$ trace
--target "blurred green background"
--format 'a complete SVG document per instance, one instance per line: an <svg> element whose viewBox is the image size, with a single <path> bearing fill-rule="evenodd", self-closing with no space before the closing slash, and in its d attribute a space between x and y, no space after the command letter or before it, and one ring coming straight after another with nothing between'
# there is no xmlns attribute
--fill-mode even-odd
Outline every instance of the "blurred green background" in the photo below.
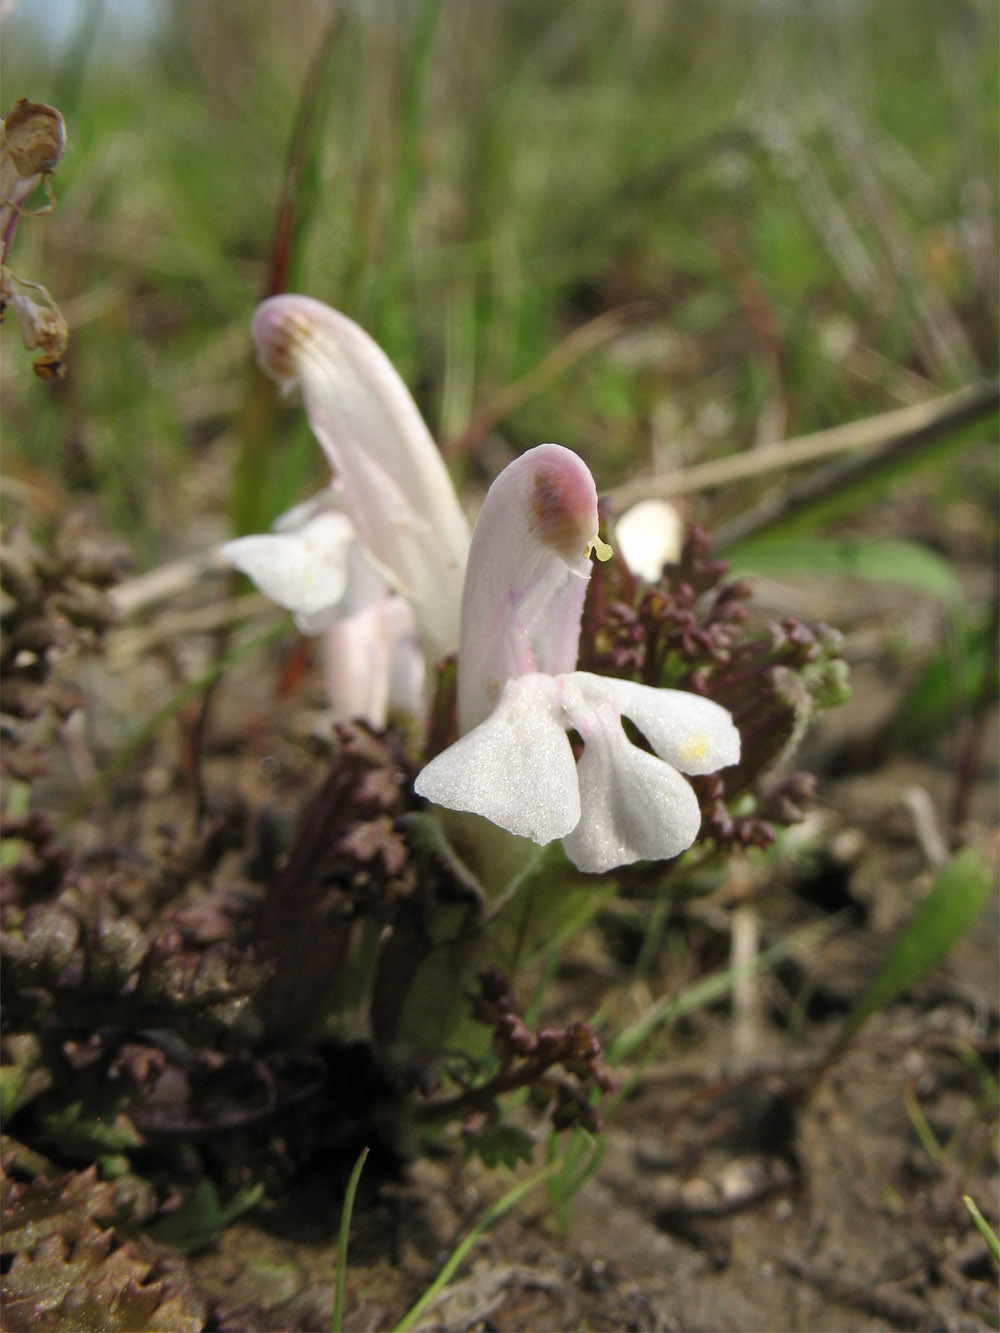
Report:
<svg viewBox="0 0 1000 1333"><path fill-rule="evenodd" d="M667 470L908 404L994 373L997 357L997 7L988 0L842 0L838 3L528 0L240 0L18 1L1 22L4 110L21 96L57 105L69 127L52 216L22 222L9 259L14 272L47 285L72 329L67 378L56 384L35 380L12 320L3 329L4 490L55 518L81 500L134 545L140 567L266 521L322 480L322 465L299 412L278 404L253 369L248 318L269 289L303 290L344 310L375 335L394 359L461 480L475 492L511 454L550 438L579 450L605 488L647 466ZM699 499L698 515L723 521L751 503L765 481ZM973 454L969 485L975 492L994 465Z"/></svg>

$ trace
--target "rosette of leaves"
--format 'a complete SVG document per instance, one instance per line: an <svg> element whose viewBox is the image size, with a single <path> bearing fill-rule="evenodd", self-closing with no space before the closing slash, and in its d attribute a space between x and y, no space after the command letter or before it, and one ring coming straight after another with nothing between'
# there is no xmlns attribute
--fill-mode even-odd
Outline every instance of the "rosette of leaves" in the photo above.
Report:
<svg viewBox="0 0 1000 1333"><path fill-rule="evenodd" d="M168 847L159 861L112 849L90 859L78 859L56 842L48 818L36 811L6 828L8 847L16 839L16 855L0 871L3 887L0 939L4 1019L0 1048L0 1105L12 1130L61 1160L113 1164L143 1145L145 1133L176 1132L180 1125L209 1127L229 1114L206 1084L222 1081L220 1066L239 1084L244 1114L252 1107L245 1079L236 1079L232 1070L245 1065L259 1028L249 1005L264 978L245 941L254 895L233 882L210 883L224 844L244 832L237 822L224 838L211 820L187 848ZM188 892L190 881L210 880L197 896ZM262 1089L269 1079L260 1071Z"/></svg>
<svg viewBox="0 0 1000 1333"><path fill-rule="evenodd" d="M205 1326L206 1302L185 1272L168 1253L147 1242L124 1241L113 1224L122 1213L114 1184L98 1180L96 1168L50 1176L41 1170L26 1180L25 1159L9 1141L5 1141L0 1186L3 1225L0 1243L5 1269L0 1285L3 1327L12 1333L72 1328L118 1330L122 1333L198 1333Z"/></svg>
<svg viewBox="0 0 1000 1333"><path fill-rule="evenodd" d="M107 590L119 580L131 557L124 546L96 542L85 534L79 516L61 524L50 546L44 548L29 536L25 527L16 524L0 542L0 738L2 742L2 771L8 777L29 781L48 771L44 735L38 734L45 717L63 721L87 701L67 677L67 666L81 654L99 651L105 633L117 617Z"/></svg>

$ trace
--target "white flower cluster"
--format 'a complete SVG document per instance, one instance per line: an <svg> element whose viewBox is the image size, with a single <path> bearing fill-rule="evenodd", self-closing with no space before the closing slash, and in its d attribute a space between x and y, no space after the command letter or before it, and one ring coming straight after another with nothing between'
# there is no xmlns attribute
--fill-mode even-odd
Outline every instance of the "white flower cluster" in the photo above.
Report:
<svg viewBox="0 0 1000 1333"><path fill-rule="evenodd" d="M272 534L238 539L223 548L228 559L294 615L303 632L326 634L328 683L335 712L384 724L390 704L420 713L437 659L459 647L459 739L420 771L414 790L436 804L481 815L503 828L543 845L558 838L578 869L599 872L636 860L672 858L693 843L701 826L698 802L683 774L705 774L739 761L740 737L727 710L692 693L650 687L576 670L580 622L592 555L611 555L598 534L597 495L589 470L574 452L552 443L528 451L503 471L490 488L471 538L446 470L410 396L381 349L349 319L308 298L282 295L262 304L253 323L261 364L281 385L301 384L311 424L333 468L333 486L280 520ZM662 549L646 513L637 544L662 563ZM632 743L623 726L624 717L642 734L649 750Z"/></svg>

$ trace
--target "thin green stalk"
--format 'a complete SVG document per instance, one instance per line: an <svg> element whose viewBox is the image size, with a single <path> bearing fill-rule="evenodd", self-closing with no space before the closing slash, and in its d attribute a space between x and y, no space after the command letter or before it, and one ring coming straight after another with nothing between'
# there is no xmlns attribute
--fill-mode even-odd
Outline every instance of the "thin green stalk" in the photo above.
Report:
<svg viewBox="0 0 1000 1333"><path fill-rule="evenodd" d="M285 164L269 250L267 278L263 298L293 289L301 275L304 237L321 200L320 161L324 143L323 130L333 85L333 57L342 16L337 8L319 42L304 79ZM232 532L237 536L265 530L276 514L275 499L282 489L277 460L281 459L281 471L288 469L288 451L279 441L276 385L258 368L253 370L237 428L240 447L232 472L229 509Z"/></svg>
<svg viewBox="0 0 1000 1333"><path fill-rule="evenodd" d="M480 1236L522 1199L554 1175L562 1163L562 1159L557 1159L535 1174L517 1183L487 1210L479 1221L454 1250L436 1279L411 1308L389 1333L405 1333L412 1328L426 1309L437 1299Z"/></svg>
<svg viewBox="0 0 1000 1333"><path fill-rule="evenodd" d="M782 959L807 946L818 942L843 924L844 913L808 926L779 941L768 949L763 951L746 968L730 968L713 974L676 996L665 997L651 1006L639 1020L620 1033L609 1045L606 1058L613 1065L626 1059L648 1040L653 1033L684 1015L722 998L730 992L737 978L743 975L763 972Z"/></svg>
<svg viewBox="0 0 1000 1333"><path fill-rule="evenodd" d="M270 248L266 297L290 290L301 270L302 252L301 238L321 199L319 161L324 141L322 133L333 85L332 62L336 39L342 22L342 12L337 8L330 18L305 75L288 152Z"/></svg>
<svg viewBox="0 0 1000 1333"><path fill-rule="evenodd" d="M972 1198L968 1195L963 1195L963 1201L970 1214L977 1229L983 1238L996 1262L1000 1264L1000 1239L986 1221Z"/></svg>
<svg viewBox="0 0 1000 1333"><path fill-rule="evenodd" d="M366 1146L358 1156L347 1184L342 1210L338 1240L337 1261L333 1308L331 1322L331 1333L342 1333L343 1306L349 1234L355 1196L361 1173L370 1150Z"/></svg>
<svg viewBox="0 0 1000 1333"><path fill-rule="evenodd" d="M402 298L409 249L407 237L418 187L420 144L426 98L426 89L441 0L421 0L416 13L407 79L401 111L401 132L395 178L388 247L376 313L378 340L397 364L408 365L412 333L412 313Z"/></svg>
<svg viewBox="0 0 1000 1333"><path fill-rule="evenodd" d="M557 1223L564 1232L568 1230L570 1218L570 1207L577 1193L597 1169L603 1159L607 1140L603 1134L596 1140L586 1131L578 1126L560 1160L561 1168L555 1179L550 1182L549 1193ZM549 1141L549 1150L551 1154L558 1137L558 1131L553 1131Z"/></svg>
<svg viewBox="0 0 1000 1333"><path fill-rule="evenodd" d="M912 1083L908 1083L903 1094L904 1106L912 1126L931 1163L938 1167L941 1163L945 1155L916 1096Z"/></svg>

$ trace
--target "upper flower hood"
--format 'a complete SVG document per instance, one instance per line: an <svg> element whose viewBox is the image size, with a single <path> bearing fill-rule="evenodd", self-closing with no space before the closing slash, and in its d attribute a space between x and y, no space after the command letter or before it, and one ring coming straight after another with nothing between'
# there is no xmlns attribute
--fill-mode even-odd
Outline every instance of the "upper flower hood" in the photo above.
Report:
<svg viewBox="0 0 1000 1333"><path fill-rule="evenodd" d="M306 296L279 295L264 301L255 312L253 332L261 365L284 389L299 383L312 429L328 458L337 484L343 489L344 506L368 563L411 604L426 654L432 662L458 646L461 590L469 544L469 528L441 457L405 385L382 350L357 324L331 308Z"/></svg>
<svg viewBox="0 0 1000 1333"><path fill-rule="evenodd" d="M581 615L593 550L606 559L611 550L598 537L597 492L589 470L574 452L552 443L532 448L508 466L490 487L475 527L463 595L459 682L459 728L463 733L479 723L495 708L507 679L534 671L553 674L573 669L576 663Z"/></svg>

